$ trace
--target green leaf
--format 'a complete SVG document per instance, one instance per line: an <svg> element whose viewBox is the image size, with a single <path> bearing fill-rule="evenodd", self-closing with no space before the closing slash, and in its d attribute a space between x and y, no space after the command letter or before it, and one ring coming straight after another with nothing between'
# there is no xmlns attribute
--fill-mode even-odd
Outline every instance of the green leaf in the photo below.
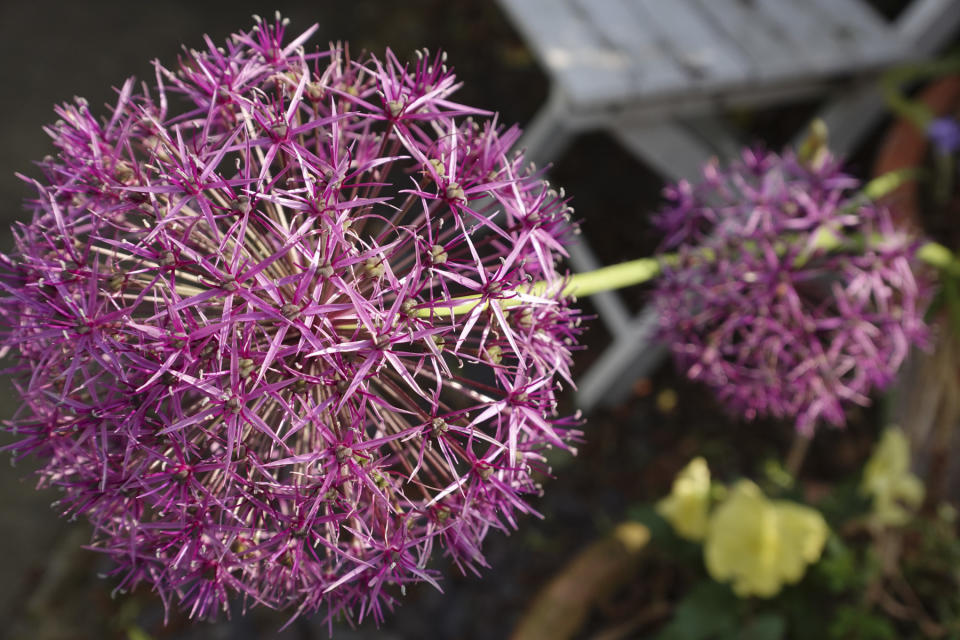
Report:
<svg viewBox="0 0 960 640"><path fill-rule="evenodd" d="M766 482L763 484L770 487L764 486L765 492L769 495L776 493L778 494L793 489L795 485L795 479L778 458L772 458L766 460L763 465L763 478Z"/></svg>
<svg viewBox="0 0 960 640"><path fill-rule="evenodd" d="M711 580L705 580L694 587L690 592L677 606L673 617L657 636L657 640L710 640L727 637L738 630L741 607L741 603L727 585L722 585Z"/></svg>
<svg viewBox="0 0 960 640"><path fill-rule="evenodd" d="M784 637L786 629L786 623L784 618L780 615L772 613L766 613L753 618L737 635L738 640L779 640Z"/></svg>
<svg viewBox="0 0 960 640"><path fill-rule="evenodd" d="M855 554L837 535L831 535L828 539L823 557L817 564L815 570L824 577L828 589L833 593L840 593L855 588L860 582Z"/></svg>
<svg viewBox="0 0 960 640"><path fill-rule="evenodd" d="M896 640L897 636L896 630L888 620L874 614L868 610L848 605L842 605L838 609L829 629L830 638L838 640Z"/></svg>
<svg viewBox="0 0 960 640"><path fill-rule="evenodd" d="M127 636L128 640L152 640L152 637L139 626L135 625L127 628Z"/></svg>
<svg viewBox="0 0 960 640"><path fill-rule="evenodd" d="M669 523L658 514L653 505L644 503L631 506L628 510L627 514L630 519L646 526L649 530L653 541L658 542L668 541L676 537Z"/></svg>
<svg viewBox="0 0 960 640"><path fill-rule="evenodd" d="M827 629L829 617L835 596L830 595L826 589L818 588L810 581L805 580L803 584L786 589L777 599L777 611L786 617L789 630L789 636L791 640L823 640L828 637Z"/></svg>

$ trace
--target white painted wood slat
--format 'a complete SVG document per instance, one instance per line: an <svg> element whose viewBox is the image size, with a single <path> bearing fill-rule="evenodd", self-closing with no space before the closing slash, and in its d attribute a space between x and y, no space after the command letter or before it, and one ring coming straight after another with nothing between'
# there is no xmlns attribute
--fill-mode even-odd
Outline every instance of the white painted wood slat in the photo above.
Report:
<svg viewBox="0 0 960 640"><path fill-rule="evenodd" d="M568 0L514 0L501 3L527 40L536 56L550 72L562 92L568 95L573 103L582 103L586 97L589 106L603 105L631 94L629 80L630 59L621 51L611 48L599 39Z"/></svg>
<svg viewBox="0 0 960 640"><path fill-rule="evenodd" d="M775 78L806 75L813 71L807 61L802 48L798 47L791 41L783 37L779 27L772 23L760 12L741 0L698 0L701 11L709 15L736 43L747 56L754 74L762 78Z"/></svg>
<svg viewBox="0 0 960 640"><path fill-rule="evenodd" d="M832 142L846 148L881 114L880 99L866 83L878 66L939 48L960 24L960 0L912 0L904 15L890 26L866 6L868 0L498 0L550 75L553 86L550 102L537 118L530 139L545 151L557 150L575 133L597 127L609 129L629 150L663 173L675 177L692 175L699 170L703 141L716 142L710 131L678 126L678 118L715 113L725 104L757 105L790 100L825 88L830 80L851 77L861 89L823 112L837 139ZM649 348L656 322L649 309L631 321L621 297L610 291L594 301L615 342L580 380L580 401L585 410L618 396L638 372L652 370L663 350ZM583 270L596 264L585 238L571 249L571 263ZM725 141L724 154L737 144Z"/></svg>
<svg viewBox="0 0 960 640"><path fill-rule="evenodd" d="M792 41L795 47L803 51L816 72L825 74L843 72L853 67L859 66L860 55L850 38L837 38L838 27L832 14L819 12L810 1L786 0L751 0L758 10L769 20L779 26L785 37Z"/></svg>
<svg viewBox="0 0 960 640"><path fill-rule="evenodd" d="M672 180L696 180L701 176L704 163L714 154L713 150L677 123L667 120L662 120L628 127L618 127L610 130L615 136L631 153L640 158L656 171Z"/></svg>
<svg viewBox="0 0 960 640"><path fill-rule="evenodd" d="M846 39L859 51L859 63L865 67L880 66L902 58L905 53L893 34L892 26L888 23L869 6L860 0L811 0L812 4L816 5L821 15L830 16L835 24L835 38ZM960 3L956 9L960 12Z"/></svg>
<svg viewBox="0 0 960 640"><path fill-rule="evenodd" d="M662 46L668 47L676 60L690 71L693 79L692 86L703 85L713 86L740 83L750 76L749 62L733 42L709 21L690 0L630 0L638 12L644 14L648 23L656 29Z"/></svg>
<svg viewBox="0 0 960 640"><path fill-rule="evenodd" d="M606 40L630 59L629 75L632 95L655 95L661 93L681 90L688 86L691 80L689 72L678 64L658 40L658 35L644 20L645 16L629 5L629 0L572 0L587 22Z"/></svg>

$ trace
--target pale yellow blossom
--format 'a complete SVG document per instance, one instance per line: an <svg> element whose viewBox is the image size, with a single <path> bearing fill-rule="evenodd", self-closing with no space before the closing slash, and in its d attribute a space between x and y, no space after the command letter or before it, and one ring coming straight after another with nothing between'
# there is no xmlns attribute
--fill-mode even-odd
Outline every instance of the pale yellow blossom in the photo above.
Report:
<svg viewBox="0 0 960 640"><path fill-rule="evenodd" d="M813 508L787 501L771 501L749 480L741 480L732 490L727 500L717 507L709 522L704 549L705 564L711 576L720 582L731 582L737 596L773 597L784 585L798 582L805 574L807 566L819 559L828 533L828 528L821 514Z"/></svg>
<svg viewBox="0 0 960 640"><path fill-rule="evenodd" d="M669 522L679 536L694 541L702 540L706 533L710 499L710 474L705 458L697 457L678 473L673 482L671 494L657 503L656 511Z"/></svg>
<svg viewBox="0 0 960 640"><path fill-rule="evenodd" d="M892 426L885 431L879 443L865 466L861 490L873 498L873 516L880 524L896 526L902 525L909 521L913 511L920 506L924 497L924 487L919 478L910 471L910 456L909 443L903 431Z"/></svg>

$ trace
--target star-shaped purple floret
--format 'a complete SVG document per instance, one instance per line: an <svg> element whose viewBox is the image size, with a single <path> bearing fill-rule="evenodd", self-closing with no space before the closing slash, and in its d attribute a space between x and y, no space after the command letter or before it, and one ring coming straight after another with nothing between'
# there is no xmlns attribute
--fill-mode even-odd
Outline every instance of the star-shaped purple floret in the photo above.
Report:
<svg viewBox="0 0 960 640"><path fill-rule="evenodd" d="M95 526L93 545L116 559L123 589L146 581L167 601L205 618L225 609L229 596L298 613L381 617L405 584L436 579L427 561L437 546L466 571L485 566L480 544L490 529L511 529L538 487L546 447L568 447L577 422L557 415L556 391L569 376L570 351L580 330L577 314L562 297L525 295L520 304L500 305L528 281L557 282L570 208L517 154L507 153L520 133L450 99L459 86L444 57L423 52L408 66L392 55L352 59L343 45L309 53L304 47L313 29L288 42L280 19L199 51L186 50L175 70L158 65L153 83L125 82L112 112L100 120L82 100L57 108L58 122L47 129L59 151L43 162L31 222L16 227L16 253L3 259L5 345L19 357L21 410L8 427L18 438L13 451L41 458L41 483L61 489L63 513L85 515ZM478 296L474 307L450 314L458 296Z"/></svg>

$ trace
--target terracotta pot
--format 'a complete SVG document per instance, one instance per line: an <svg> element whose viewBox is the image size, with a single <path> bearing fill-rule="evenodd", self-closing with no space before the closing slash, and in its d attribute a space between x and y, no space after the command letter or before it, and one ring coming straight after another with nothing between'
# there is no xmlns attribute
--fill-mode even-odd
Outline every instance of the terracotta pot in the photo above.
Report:
<svg viewBox="0 0 960 640"><path fill-rule="evenodd" d="M873 169L873 176L879 176L900 169L921 166L925 161L930 143L926 133L909 120L901 119L894 123L887 133L876 157ZM960 76L947 76L940 79L921 92L918 97L931 111L935 116L941 116L957 112L960 107ZM909 181L885 198L898 222L922 228L921 219L920 185L915 181Z"/></svg>
<svg viewBox="0 0 960 640"><path fill-rule="evenodd" d="M928 352L915 352L908 360L899 377L900 381L892 404L891 416L909 435L916 469L926 478L926 498L925 509L929 514L943 499L960 500L960 466L951 454L960 444L960 336L950 329L944 312L933 320L934 343ZM875 161L873 173L876 177L895 170L923 166L927 161L930 143L927 134L909 120L900 119L891 126L883 140ZM923 184L917 181L908 181L884 199L898 224L913 227L923 236L925 230L922 192ZM936 117L960 113L960 76L949 76L939 79L921 92L918 97Z"/></svg>

